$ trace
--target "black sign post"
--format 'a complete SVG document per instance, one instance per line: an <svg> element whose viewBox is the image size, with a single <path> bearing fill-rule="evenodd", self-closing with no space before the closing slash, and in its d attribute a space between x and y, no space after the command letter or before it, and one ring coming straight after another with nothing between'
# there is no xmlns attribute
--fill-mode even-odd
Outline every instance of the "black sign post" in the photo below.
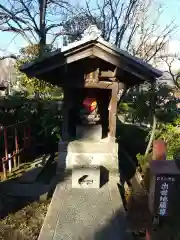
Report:
<svg viewBox="0 0 180 240"><path fill-rule="evenodd" d="M159 215L161 217L169 216L173 214L174 198L176 194L175 177L171 175L158 175L160 176L156 176L155 187L155 197L154 208L155 214Z"/></svg>
<svg viewBox="0 0 180 240"><path fill-rule="evenodd" d="M173 219L177 215L179 211L179 206L178 208L180 198L179 197L180 193L179 190L178 185L180 178L180 171L176 165L175 161L161 160L156 160L151 162L151 174L152 174L149 192L149 207L151 214L152 218L157 220L158 218L158 221L153 221L156 222L156 230L162 228L162 230L165 222L166 224ZM161 225L161 228L157 227ZM153 233L150 235L153 236ZM152 237L149 239L153 239ZM145 238L148 239L150 238Z"/></svg>

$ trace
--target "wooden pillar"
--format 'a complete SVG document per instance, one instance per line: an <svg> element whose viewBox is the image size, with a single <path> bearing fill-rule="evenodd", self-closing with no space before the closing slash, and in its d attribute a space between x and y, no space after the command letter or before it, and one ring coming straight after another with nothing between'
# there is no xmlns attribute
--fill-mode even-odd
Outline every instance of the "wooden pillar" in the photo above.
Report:
<svg viewBox="0 0 180 240"><path fill-rule="evenodd" d="M167 152L167 144L164 140L160 139L156 140L153 141L152 157L152 161L166 160ZM146 236L145 240L152 240L159 239L158 234L163 234L164 235L162 225L160 229L158 225L157 227L159 228L155 230L157 231L153 231L153 229L146 229ZM148 175L148 170L145 176L146 184L148 188L149 195L150 197L152 193L154 194L155 189L150 187L152 186L150 184L152 181L153 177L149 167L149 173ZM165 234L167 234L166 231ZM152 218L154 217L153 215ZM164 239L163 237L162 239Z"/></svg>
<svg viewBox="0 0 180 240"><path fill-rule="evenodd" d="M71 106L71 103L69 93L69 89L67 88L65 88L63 89L64 93L64 98L63 102L64 100L63 107L63 116L62 131L62 140L64 141L68 141L69 137L68 130L68 116L69 110Z"/></svg>
<svg viewBox="0 0 180 240"><path fill-rule="evenodd" d="M114 82L112 88L112 94L109 106L109 138L111 141L115 141L116 131L116 125L117 109L117 96L119 89L119 84L116 82Z"/></svg>

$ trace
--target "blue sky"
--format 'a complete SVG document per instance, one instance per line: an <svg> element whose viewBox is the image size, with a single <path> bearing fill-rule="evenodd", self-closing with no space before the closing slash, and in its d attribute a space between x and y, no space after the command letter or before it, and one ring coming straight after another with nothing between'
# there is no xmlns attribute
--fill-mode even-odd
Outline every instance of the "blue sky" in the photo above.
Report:
<svg viewBox="0 0 180 240"><path fill-rule="evenodd" d="M179 16L180 8L180 1L178 0L163 0L165 1L160 1L165 5L164 7L163 20L166 21L168 20L166 19L170 19L175 18L176 24L178 24L180 27L180 14Z"/></svg>
<svg viewBox="0 0 180 240"><path fill-rule="evenodd" d="M17 53L20 48L26 46L27 44L27 42L20 36L16 36L13 34L12 33L0 32L0 51L4 50L4 52L9 53ZM167 0L161 1L163 0L157 0L160 1L164 4L164 11L161 20L161 22L164 26L164 23L168 22L173 18L175 18L175 21L178 26L180 26L180 15L179 17L180 9L180 0ZM173 37L179 39L180 39L180 32Z"/></svg>

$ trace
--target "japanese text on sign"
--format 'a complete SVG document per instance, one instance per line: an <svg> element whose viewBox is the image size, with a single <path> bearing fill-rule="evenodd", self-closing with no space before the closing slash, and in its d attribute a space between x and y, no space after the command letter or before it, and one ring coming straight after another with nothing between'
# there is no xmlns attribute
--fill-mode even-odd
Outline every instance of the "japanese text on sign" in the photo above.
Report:
<svg viewBox="0 0 180 240"><path fill-rule="evenodd" d="M172 186L175 182L175 177L173 176L163 175L165 176L160 175L162 176L156 176L156 180L158 184L158 194L159 192L158 201L158 212L160 216L165 216L169 215L169 205L171 201L171 195L169 195L172 190Z"/></svg>
<svg viewBox="0 0 180 240"><path fill-rule="evenodd" d="M159 212L160 216L165 216L167 214L168 200L168 196L167 198L168 194L168 184L165 182L161 184L160 193L160 197Z"/></svg>
<svg viewBox="0 0 180 240"><path fill-rule="evenodd" d="M175 182L175 178L173 177L169 177L163 176L159 177L161 176L157 177L157 181L161 181L159 180L164 181Z"/></svg>

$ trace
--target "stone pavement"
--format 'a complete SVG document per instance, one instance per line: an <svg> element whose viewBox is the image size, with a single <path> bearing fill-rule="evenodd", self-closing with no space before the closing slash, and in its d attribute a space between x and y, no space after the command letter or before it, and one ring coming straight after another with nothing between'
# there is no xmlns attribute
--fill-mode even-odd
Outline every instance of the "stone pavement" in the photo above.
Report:
<svg viewBox="0 0 180 240"><path fill-rule="evenodd" d="M38 240L127 240L132 240L132 235L128 230L125 213L122 202L117 185L114 183L109 183L98 189L75 189L71 188L71 179L70 179L58 184L54 193L49 209L39 236Z"/></svg>

